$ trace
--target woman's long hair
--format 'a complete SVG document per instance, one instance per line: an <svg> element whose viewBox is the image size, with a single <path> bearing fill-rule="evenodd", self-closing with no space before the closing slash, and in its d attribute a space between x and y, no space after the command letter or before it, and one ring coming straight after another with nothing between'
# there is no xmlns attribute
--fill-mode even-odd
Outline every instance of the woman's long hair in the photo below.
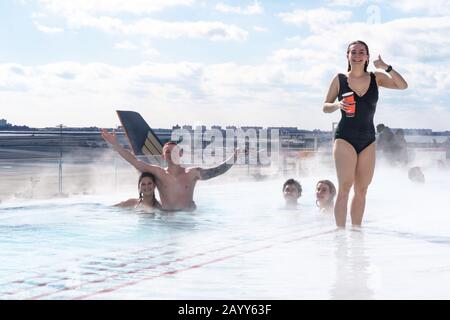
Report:
<svg viewBox="0 0 450 320"><path fill-rule="evenodd" d="M151 179L156 186L156 180L154 175L148 172L143 172L140 176L138 182L138 191L141 182L143 178L147 177ZM161 206L159 202L157 200L155 196L155 192L153 192L152 205L153 207L160 208ZM139 191L139 203L141 203L143 199L143 193Z"/></svg>
<svg viewBox="0 0 450 320"><path fill-rule="evenodd" d="M347 55L350 51L350 47L355 44L361 44L365 47L367 55L369 55L369 50L368 45L364 42L360 40L358 40L351 42L348 46L347 51ZM364 66L364 71L367 72L368 62L367 60ZM348 63L348 70L346 71L350 71L351 70L351 66L349 60Z"/></svg>

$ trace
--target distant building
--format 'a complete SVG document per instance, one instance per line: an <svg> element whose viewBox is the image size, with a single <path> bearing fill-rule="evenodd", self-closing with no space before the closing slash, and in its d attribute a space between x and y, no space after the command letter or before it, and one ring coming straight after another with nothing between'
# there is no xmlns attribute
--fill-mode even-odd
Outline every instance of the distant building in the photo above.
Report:
<svg viewBox="0 0 450 320"><path fill-rule="evenodd" d="M0 119L0 127L6 127L7 125L8 124L6 119Z"/></svg>
<svg viewBox="0 0 450 320"><path fill-rule="evenodd" d="M421 136L432 135L433 133L432 129L406 129L406 128L402 130L404 130L404 134L407 135L419 135ZM399 128L390 128L396 130Z"/></svg>
<svg viewBox="0 0 450 320"><path fill-rule="evenodd" d="M206 126L204 125L200 125L196 126L195 130L198 131L205 132L206 130Z"/></svg>
<svg viewBox="0 0 450 320"><path fill-rule="evenodd" d="M240 129L245 130L253 129L256 130L261 130L264 128L257 126L241 126Z"/></svg>
<svg viewBox="0 0 450 320"><path fill-rule="evenodd" d="M153 131L157 137L158 137L162 144L163 144L166 142L171 140L172 136L172 131L175 129L168 129L158 128L154 128Z"/></svg>
<svg viewBox="0 0 450 320"><path fill-rule="evenodd" d="M270 130L278 130L281 136L282 135L290 135L294 134L294 135L299 133L300 132L298 128L296 127L269 127L267 128L270 132Z"/></svg>

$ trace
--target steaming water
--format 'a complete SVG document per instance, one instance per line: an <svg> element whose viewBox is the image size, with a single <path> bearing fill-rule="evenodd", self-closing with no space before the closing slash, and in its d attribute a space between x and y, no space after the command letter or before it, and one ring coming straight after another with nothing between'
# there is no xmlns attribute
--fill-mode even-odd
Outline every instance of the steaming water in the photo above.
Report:
<svg viewBox="0 0 450 320"><path fill-rule="evenodd" d="M283 180L271 180L259 182L200 182L194 196L199 208L195 213L147 214L115 209L108 206L130 195L83 197L24 203L2 203L0 209L0 299L307 299L449 299L450 293L450 223L448 191L450 186L450 172L425 171L426 185L412 185L404 171L392 170L386 171L378 170L369 191L363 229L335 230L333 216L318 213L314 203L314 187L317 180L334 176L308 177L300 179L304 190L299 211L282 210L281 187Z"/></svg>

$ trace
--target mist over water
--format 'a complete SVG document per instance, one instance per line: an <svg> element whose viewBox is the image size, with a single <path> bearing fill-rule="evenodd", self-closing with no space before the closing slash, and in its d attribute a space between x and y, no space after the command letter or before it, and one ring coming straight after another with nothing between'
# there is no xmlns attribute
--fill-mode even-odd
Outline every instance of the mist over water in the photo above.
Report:
<svg viewBox="0 0 450 320"><path fill-rule="evenodd" d="M65 164L63 186L66 197L47 196L34 190L36 198L11 197L0 204L0 248L3 257L0 269L1 298L31 298L44 293L43 299L68 299L88 294L95 298L147 298L151 299L194 298L300 299L305 298L343 299L412 298L448 298L450 290L440 284L448 280L450 272L450 225L448 192L450 185L450 172L448 168L441 169L431 164L422 168L426 179L423 185L408 180L407 167L391 167L379 159L369 191L362 228L351 228L349 216L346 230L336 230L333 214L320 214L315 204L315 187L318 180L329 179L337 185L332 161L324 155L304 159L300 165L283 174L270 167L257 169L245 166L236 166L219 178L198 182L194 197L198 210L192 213L181 212L148 214L113 208L112 204L137 196L137 172L118 159L116 163L108 157L94 164ZM285 210L281 189L284 181L291 177L299 180L303 188L299 210ZM121 287L106 293L98 292L115 286ZM136 280L132 285L122 286L131 279ZM42 182L48 171L42 171ZM12 285L13 280L24 281Z"/></svg>

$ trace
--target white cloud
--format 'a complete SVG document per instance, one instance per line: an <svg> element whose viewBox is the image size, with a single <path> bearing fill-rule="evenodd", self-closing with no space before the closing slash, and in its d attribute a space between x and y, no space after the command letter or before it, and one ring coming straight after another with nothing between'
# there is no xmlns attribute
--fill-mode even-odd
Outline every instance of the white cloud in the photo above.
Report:
<svg viewBox="0 0 450 320"><path fill-rule="evenodd" d="M291 49L281 49L276 51L270 58L272 60L276 62L297 61L307 63L307 64L320 63L324 61L329 61L335 58L331 52L323 51L319 51L314 49L302 48L295 48Z"/></svg>
<svg viewBox="0 0 450 320"><path fill-rule="evenodd" d="M222 3L218 3L215 7L216 10L225 13L232 13L246 15L252 15L261 14L265 11L261 5L258 1L254 1L253 4L249 5L244 8L242 8L239 6L230 6L226 4Z"/></svg>
<svg viewBox="0 0 450 320"><path fill-rule="evenodd" d="M47 16L42 12L32 12L34 13L30 13L32 14L30 15L33 20L35 19L44 18Z"/></svg>
<svg viewBox="0 0 450 320"><path fill-rule="evenodd" d="M121 50L129 50L138 51L147 58L153 58L159 56L160 56L160 52L156 49L152 47L151 48L151 43L147 41L141 41L141 43L140 44L136 44L129 41L125 41L114 44L114 47Z"/></svg>
<svg viewBox="0 0 450 320"><path fill-rule="evenodd" d="M173 39L182 37L193 38L204 38L215 41L243 41L247 38L248 32L236 26L214 21L176 22L167 22L148 18L138 19L132 22L125 22L120 18L105 16L97 17L84 14L74 14L66 17L67 21L68 27L72 29L79 29L85 27L89 27L96 28L102 31L115 34L136 35L140 35L157 38Z"/></svg>
<svg viewBox="0 0 450 320"><path fill-rule="evenodd" d="M328 4L332 6L336 6L359 7L363 5L387 5L406 13L417 13L421 15L450 15L450 0L435 0L431 1L427 0L397 0L393 1L381 0L328 0Z"/></svg>
<svg viewBox="0 0 450 320"><path fill-rule="evenodd" d="M390 21L385 23L371 24L357 22L349 23L342 23L336 28L327 28L318 33L302 37L296 37L288 39L291 46L297 44L296 49L302 49L302 52L309 52L312 50L319 55L325 53L330 54L340 59L345 59L347 44L354 40L362 40L368 43L371 51L372 59L378 53L407 62L416 62L439 63L449 58L450 54L450 40L447 36L450 32L450 20L445 17L422 17L420 18L407 18ZM278 60L282 58L282 54L277 54ZM288 58L287 52L283 53Z"/></svg>
<svg viewBox="0 0 450 320"><path fill-rule="evenodd" d="M258 117L254 123L264 125L278 125L283 123L284 116L277 111L278 108L296 108L304 93L298 90L299 86L308 84L308 77L302 77L302 73L291 71L285 65L261 65L253 66L233 64L206 65L189 63L165 64L145 63L130 67L116 67L104 64L83 64L68 62L63 62L34 67L15 65L13 70L11 65L0 65L0 99L10 106L4 115L10 122L39 126L48 126L49 120L68 125L86 125L113 126L117 121L113 109L120 107L133 109L142 113L144 117L153 119L153 125L169 127L177 122L190 123L197 121L200 113L202 122L206 124L247 124L258 112ZM89 124L86 123L85 114L90 114ZM289 119L291 125L297 124L297 120ZM283 87L295 86L295 90ZM173 114L177 114L177 118L173 119Z"/></svg>
<svg viewBox="0 0 450 320"><path fill-rule="evenodd" d="M349 6L351 7L360 6L366 3L368 1L366 0L328 0L328 3L333 6L335 5L338 6Z"/></svg>
<svg viewBox="0 0 450 320"><path fill-rule="evenodd" d="M117 43L113 46L117 49L128 50L134 50L138 49L138 46L128 41L124 41L122 42Z"/></svg>
<svg viewBox="0 0 450 320"><path fill-rule="evenodd" d="M257 26L253 26L253 30L257 32L267 32L268 30L268 29L263 27Z"/></svg>
<svg viewBox="0 0 450 320"><path fill-rule="evenodd" d="M247 38L248 32L236 26L218 21L164 21L140 16L144 14L148 14L171 7L182 6L189 6L195 3L195 0L172 0L160 1L138 0L87 0L71 1L49 0L35 0L42 5L43 12L36 12L32 14L33 19L56 16L65 20L68 29L94 28L106 32L114 34L137 35L156 38L174 39L182 37L193 38L203 38L215 41L242 41ZM63 29L45 27L36 22L36 27L45 32L56 32ZM255 12L254 6L249 6L249 12Z"/></svg>
<svg viewBox="0 0 450 320"><path fill-rule="evenodd" d="M47 9L61 15L65 16L82 13L92 15L102 13L116 14L119 13L146 14L160 11L170 7L181 6L191 6L196 0L166 0L162 1L146 0L79 0L75 1L55 0L36 0Z"/></svg>
<svg viewBox="0 0 450 320"><path fill-rule="evenodd" d="M404 75L409 84L408 91L400 91L380 89L380 101L375 120L396 127L430 127L447 130L450 122L450 111L447 104L450 82L450 22L448 17L424 17L408 18L375 24L350 22L351 11L318 9L314 10L298 10L280 15L284 22L311 29L312 33L295 37L286 42L286 48L275 48L264 64L244 65L238 62L211 64L182 62L176 63L144 63L123 67L97 63L87 64L72 62L60 62L37 66L0 64L0 101L9 107L1 113L11 123L44 126L53 124L113 126L118 123L113 109L120 107L136 110L151 121L151 126L168 127L176 123L241 124L299 126L307 129L322 128L329 129L331 122L339 119L339 114L326 115L321 112L323 99L330 81L335 74L346 70L345 49L350 41L361 39L369 44L372 61L378 53ZM104 10L84 8L88 3L81 3L81 11L68 1L60 11L75 13L65 16L69 29L93 28L124 36L118 39L132 39L137 42L122 41L115 44L116 48L139 50L147 61L155 61L154 57L164 55L152 47L149 38L205 38L213 40L246 40L247 32L235 26L219 22L166 22L143 17L117 17ZM429 108L424 116L423 105ZM55 5L56 1L46 1ZM439 117L433 120L438 111ZM145 37L126 37L136 35Z"/></svg>
<svg viewBox="0 0 450 320"><path fill-rule="evenodd" d="M160 56L160 52L157 49L149 47L146 47L143 52L144 55L148 57L155 57Z"/></svg>
<svg viewBox="0 0 450 320"><path fill-rule="evenodd" d="M415 12L423 14L424 13L432 15L450 15L450 0L435 0L431 1L427 0L416 0L412 1L408 0L397 0L389 2L390 5L405 12Z"/></svg>
<svg viewBox="0 0 450 320"><path fill-rule="evenodd" d="M114 109L123 108L138 111L155 127L169 127L177 123L193 123L199 120L206 125L217 124L225 125L230 124L244 125L249 123L266 126L274 125L297 126L309 129L319 128L330 129L331 122L340 119L338 114L322 114L321 106L332 75L340 68L338 64L328 61L290 64L279 61L258 65L243 65L235 63L214 64L210 65L186 62L174 63L143 63L128 67L118 67L101 63L84 64L69 62L62 62L32 67L15 64L0 65L0 100L8 107L1 116L13 123L37 126L47 126L51 124L113 126L117 124ZM411 85L407 92L381 89L381 96L376 121L382 121L393 126L404 127L420 124L424 127L445 129L450 120L450 111L445 107L450 83L449 69L442 65L429 65L402 61L395 58L396 65ZM439 120L432 123L430 118L423 118L423 105L440 111ZM300 56L308 57L311 53L307 51L299 51ZM335 57L346 67L342 55ZM90 115L87 123L86 114ZM308 44L314 43L309 39Z"/></svg>
<svg viewBox="0 0 450 320"><path fill-rule="evenodd" d="M38 30L44 33L53 34L57 33L61 33L64 32L64 29L56 27L51 27L45 26L35 21L34 24Z"/></svg>
<svg viewBox="0 0 450 320"><path fill-rule="evenodd" d="M317 33L321 32L325 29L330 29L335 28L336 25L341 22L349 21L352 16L352 12L343 10L332 10L324 8L315 9L307 10L297 9L292 12L278 14L285 23L293 24L300 27L306 26L313 32Z"/></svg>
<svg viewBox="0 0 450 320"><path fill-rule="evenodd" d="M221 22L197 21L199 22L166 22L148 19L143 19L129 25L124 24L117 30L126 34L138 34L164 38L177 38L181 37L196 38L205 38L211 40L227 40L242 41L247 38L248 32L234 25L228 25Z"/></svg>

